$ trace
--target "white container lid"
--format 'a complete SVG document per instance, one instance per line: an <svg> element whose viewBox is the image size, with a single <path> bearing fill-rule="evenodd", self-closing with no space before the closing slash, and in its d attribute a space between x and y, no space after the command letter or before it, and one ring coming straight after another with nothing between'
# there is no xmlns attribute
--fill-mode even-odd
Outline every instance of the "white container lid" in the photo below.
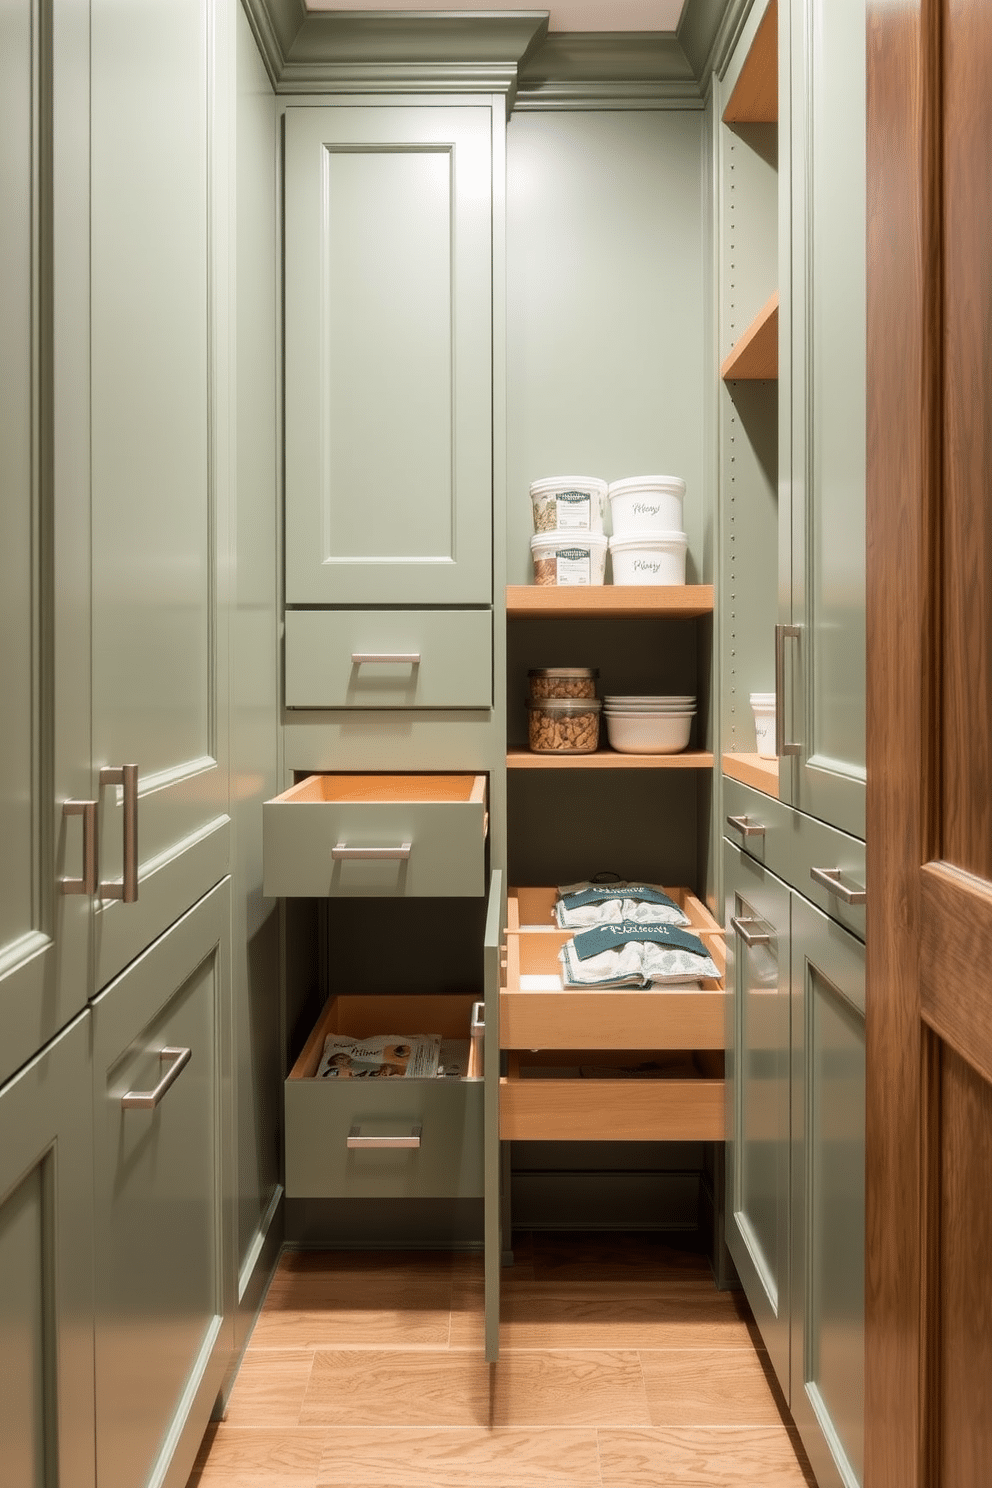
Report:
<svg viewBox="0 0 992 1488"><path fill-rule="evenodd" d="M657 550L669 550L675 548L687 549L688 543L687 535L683 532L667 532L629 533L618 536L614 536L609 539L610 551L621 551L633 548Z"/></svg>
<svg viewBox="0 0 992 1488"><path fill-rule="evenodd" d="M609 483L608 492L611 499L616 495L639 494L649 491L659 491L684 496L686 488L686 482L680 477L664 475L650 475L626 478Z"/></svg>
<svg viewBox="0 0 992 1488"><path fill-rule="evenodd" d="M529 539L532 553L546 552L574 548L586 548L600 552L605 552L608 540L605 534L584 530L554 529L549 531L535 534Z"/></svg>
<svg viewBox="0 0 992 1488"><path fill-rule="evenodd" d="M772 693L751 693L749 696L750 703L754 706L767 707L774 706L776 699L776 695L773 691Z"/></svg>
<svg viewBox="0 0 992 1488"><path fill-rule="evenodd" d="M551 476L534 481L530 487L531 497L569 490L594 493L604 497L608 494L608 482L598 477L586 476Z"/></svg>

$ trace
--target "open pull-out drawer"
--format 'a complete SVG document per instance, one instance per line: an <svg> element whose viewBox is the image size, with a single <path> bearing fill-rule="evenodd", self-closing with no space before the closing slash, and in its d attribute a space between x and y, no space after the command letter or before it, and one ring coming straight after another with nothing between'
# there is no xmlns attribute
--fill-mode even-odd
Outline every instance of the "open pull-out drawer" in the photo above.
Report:
<svg viewBox="0 0 992 1488"><path fill-rule="evenodd" d="M637 1048L718 1050L725 1046L725 994L722 980L704 980L699 987L657 987L644 990L618 989L561 988L558 950L569 937L569 931L523 931L507 935L505 984L500 994L500 1044L506 1049L624 1049ZM724 947L720 934L704 937L704 944L718 966L724 966ZM557 975L560 988L549 985Z"/></svg>
<svg viewBox="0 0 992 1488"><path fill-rule="evenodd" d="M486 776L468 774L327 774L311 774L263 806L263 892L270 897L372 896L376 897L481 896L485 891L485 838L488 824Z"/></svg>
<svg viewBox="0 0 992 1488"><path fill-rule="evenodd" d="M556 887L510 887L507 898L507 928L510 933L526 930L558 930L554 909L558 894ZM689 924L685 928L702 939L710 952L718 960L714 947L723 943L724 932L702 901L687 887L664 887L663 892L674 901L688 918Z"/></svg>
<svg viewBox="0 0 992 1488"><path fill-rule="evenodd" d="M375 1034L413 1035L439 1033L445 1038L471 1040L474 996L343 996L331 997L284 1085L287 1197L477 1197L483 1194L483 1081L476 1077L326 1079L317 1077L325 1040L331 1032L364 1039Z"/></svg>
<svg viewBox="0 0 992 1488"><path fill-rule="evenodd" d="M509 1054L507 1075L500 1080L500 1135L503 1140L574 1141L723 1141L725 1133L724 1104L724 1057L720 1051L701 1051L680 1056L644 1050L611 1051L607 1056L597 1052L568 1050L557 1053ZM646 1073L649 1066L656 1067L655 1078Z"/></svg>

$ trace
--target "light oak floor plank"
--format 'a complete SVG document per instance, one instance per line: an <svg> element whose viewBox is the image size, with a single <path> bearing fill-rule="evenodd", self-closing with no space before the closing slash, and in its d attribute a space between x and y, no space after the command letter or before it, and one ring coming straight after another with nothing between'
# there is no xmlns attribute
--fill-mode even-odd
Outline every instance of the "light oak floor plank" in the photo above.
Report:
<svg viewBox="0 0 992 1488"><path fill-rule="evenodd" d="M297 1426L313 1363L314 1354L312 1349L267 1349L253 1344L246 1352L229 1399L224 1419L228 1426Z"/></svg>
<svg viewBox="0 0 992 1488"><path fill-rule="evenodd" d="M646 1431L624 1431L602 1430L598 1433L603 1488L753 1488L816 1488L815 1481L799 1462L794 1437L783 1425L764 1427L657 1428Z"/></svg>
<svg viewBox="0 0 992 1488"><path fill-rule="evenodd" d="M235 1427L223 1423L207 1432L187 1488L254 1488L317 1488L318 1471L326 1448L326 1433L312 1430Z"/></svg>
<svg viewBox="0 0 992 1488"><path fill-rule="evenodd" d="M451 1257L443 1256L431 1263L431 1252L405 1255L322 1251L309 1253L289 1251L281 1259L253 1335L253 1346L261 1348L384 1347L442 1347L448 1344L452 1281Z"/></svg>
<svg viewBox="0 0 992 1488"><path fill-rule="evenodd" d="M596 1430L480 1429L422 1429L382 1428L370 1430L337 1430L330 1433L318 1475L318 1488L395 1488L503 1488L602 1488Z"/></svg>
<svg viewBox="0 0 992 1488"><path fill-rule="evenodd" d="M640 1356L651 1414L651 1424L657 1426L774 1426L782 1423L779 1408L760 1359L754 1349L726 1350L674 1350L642 1352Z"/></svg>
<svg viewBox="0 0 992 1488"><path fill-rule="evenodd" d="M338 1350L317 1352L300 1419L303 1424L331 1426L594 1426L600 1424L651 1424L646 1394L637 1353L608 1351L568 1351L511 1355L490 1366L477 1354L453 1352L406 1354Z"/></svg>

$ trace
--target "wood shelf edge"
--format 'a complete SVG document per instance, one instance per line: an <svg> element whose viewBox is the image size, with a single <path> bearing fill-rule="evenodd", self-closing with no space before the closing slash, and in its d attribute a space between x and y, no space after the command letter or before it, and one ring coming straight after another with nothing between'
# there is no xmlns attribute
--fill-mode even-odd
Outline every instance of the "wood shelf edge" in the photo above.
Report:
<svg viewBox="0 0 992 1488"><path fill-rule="evenodd" d="M721 118L725 124L778 123L778 43L777 0L770 0L756 32L738 78Z"/></svg>
<svg viewBox="0 0 992 1488"><path fill-rule="evenodd" d="M779 293L776 289L721 365L720 375L723 380L775 380L778 374L778 327Z"/></svg>
<svg viewBox="0 0 992 1488"><path fill-rule="evenodd" d="M580 755L550 754L537 754L521 747L507 750L506 764L508 769L700 769L712 768L715 762L713 754L705 751L685 751L675 754L626 754L603 747L594 753Z"/></svg>
<svg viewBox="0 0 992 1488"><path fill-rule="evenodd" d="M777 759L766 759L755 754L728 753L723 755L721 760L723 774L728 777L778 799L779 795L779 763Z"/></svg>
<svg viewBox="0 0 992 1488"><path fill-rule="evenodd" d="M584 617L601 619L618 618L696 618L713 612L714 604L714 587L711 583L679 586L604 585L600 586L564 586L508 585L506 591L507 618Z"/></svg>

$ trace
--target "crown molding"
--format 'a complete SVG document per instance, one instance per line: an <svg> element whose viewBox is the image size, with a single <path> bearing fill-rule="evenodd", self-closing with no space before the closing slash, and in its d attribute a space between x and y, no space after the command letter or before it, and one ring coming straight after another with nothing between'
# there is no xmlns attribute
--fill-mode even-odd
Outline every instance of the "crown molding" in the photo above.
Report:
<svg viewBox="0 0 992 1488"><path fill-rule="evenodd" d="M509 106L521 109L637 108L702 108L709 73L724 61L755 0L690 0L676 33L548 33L548 11L457 12L307 11L303 0L242 0L275 91L279 94L418 91L503 93Z"/></svg>

